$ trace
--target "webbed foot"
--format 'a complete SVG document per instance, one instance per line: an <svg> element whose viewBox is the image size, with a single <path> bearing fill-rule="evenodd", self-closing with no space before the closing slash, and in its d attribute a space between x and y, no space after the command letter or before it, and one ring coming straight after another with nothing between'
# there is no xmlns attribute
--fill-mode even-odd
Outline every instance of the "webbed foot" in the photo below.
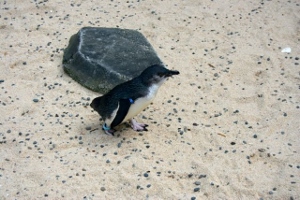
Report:
<svg viewBox="0 0 300 200"><path fill-rule="evenodd" d="M148 131L146 127L149 125L145 124L139 123L134 119L131 119L131 126L133 130L138 131Z"/></svg>
<svg viewBox="0 0 300 200"><path fill-rule="evenodd" d="M114 136L114 134L115 130L110 128L105 125L107 124L103 124L102 128L107 135Z"/></svg>

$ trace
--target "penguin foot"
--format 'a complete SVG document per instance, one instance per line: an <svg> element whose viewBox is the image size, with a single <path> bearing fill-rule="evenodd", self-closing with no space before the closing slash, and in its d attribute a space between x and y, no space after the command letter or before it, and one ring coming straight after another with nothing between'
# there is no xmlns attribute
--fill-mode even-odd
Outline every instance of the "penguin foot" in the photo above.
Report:
<svg viewBox="0 0 300 200"><path fill-rule="evenodd" d="M103 129L107 135L114 136L114 134L115 130L110 128L105 125L107 124L103 124L102 130Z"/></svg>
<svg viewBox="0 0 300 200"><path fill-rule="evenodd" d="M146 127L149 125L146 124L138 123L136 120L132 119L131 122L131 126L133 130L138 131L148 131Z"/></svg>
<svg viewBox="0 0 300 200"><path fill-rule="evenodd" d="M107 135L114 136L114 134L115 130L111 129L109 130L104 130Z"/></svg>

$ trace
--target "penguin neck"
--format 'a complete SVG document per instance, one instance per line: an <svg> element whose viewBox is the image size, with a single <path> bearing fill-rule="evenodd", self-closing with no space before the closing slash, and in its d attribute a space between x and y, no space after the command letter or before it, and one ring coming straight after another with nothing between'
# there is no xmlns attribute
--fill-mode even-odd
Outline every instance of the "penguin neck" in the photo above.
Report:
<svg viewBox="0 0 300 200"><path fill-rule="evenodd" d="M156 96L158 90L162 84L163 84L164 80L157 83L154 83L150 84L148 92L148 95L146 96L153 98Z"/></svg>

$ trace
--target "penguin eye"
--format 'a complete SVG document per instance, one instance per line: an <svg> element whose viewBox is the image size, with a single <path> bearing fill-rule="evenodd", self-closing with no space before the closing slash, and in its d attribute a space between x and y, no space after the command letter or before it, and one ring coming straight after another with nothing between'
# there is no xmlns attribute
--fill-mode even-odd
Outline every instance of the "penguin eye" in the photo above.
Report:
<svg viewBox="0 0 300 200"><path fill-rule="evenodd" d="M163 77L165 75L162 73L158 73L156 74L160 77Z"/></svg>

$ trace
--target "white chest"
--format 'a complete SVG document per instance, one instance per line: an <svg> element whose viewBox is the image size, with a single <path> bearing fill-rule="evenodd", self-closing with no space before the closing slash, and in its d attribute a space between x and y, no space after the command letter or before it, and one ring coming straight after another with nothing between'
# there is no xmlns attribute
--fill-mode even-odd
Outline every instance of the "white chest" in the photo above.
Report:
<svg viewBox="0 0 300 200"><path fill-rule="evenodd" d="M126 116L123 121L124 122L128 120L133 118L134 117L147 107L154 99L160 86L161 85L154 85L149 88L149 91L148 95L142 98L137 99L133 104L131 104L130 108Z"/></svg>

